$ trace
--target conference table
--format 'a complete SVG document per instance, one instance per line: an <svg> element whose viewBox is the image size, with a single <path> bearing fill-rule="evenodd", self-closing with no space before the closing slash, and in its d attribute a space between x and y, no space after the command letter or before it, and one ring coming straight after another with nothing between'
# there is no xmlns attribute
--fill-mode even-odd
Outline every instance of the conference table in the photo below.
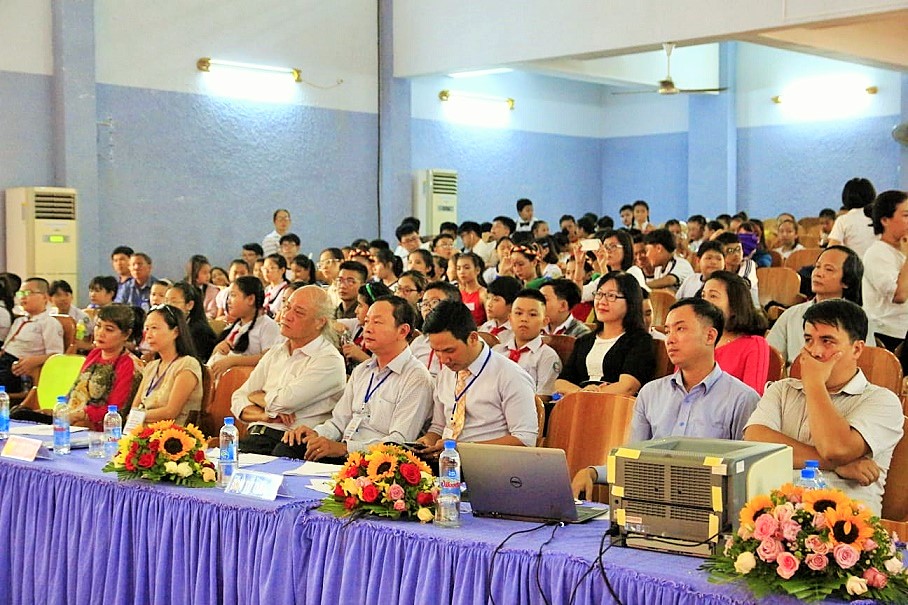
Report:
<svg viewBox="0 0 908 605"><path fill-rule="evenodd" d="M315 510L324 495L309 488L311 477L285 476L284 485L291 496L268 501L227 494L220 488L193 489L143 481L118 481L114 474L100 472L104 461L88 458L85 450L74 450L71 455L25 463L0 457L0 604L88 604L92 603L285 605L290 604L496 603L569 604L616 603L595 561L608 523L602 520L556 528L523 522L476 518L466 512L461 528L446 529L427 524L370 518L338 519ZM622 604L736 605L797 603L792 599L776 596L758 602L739 584L712 585L698 568L701 559L615 547L604 552L602 570ZM277 460L251 469L279 474L300 465L299 461Z"/></svg>

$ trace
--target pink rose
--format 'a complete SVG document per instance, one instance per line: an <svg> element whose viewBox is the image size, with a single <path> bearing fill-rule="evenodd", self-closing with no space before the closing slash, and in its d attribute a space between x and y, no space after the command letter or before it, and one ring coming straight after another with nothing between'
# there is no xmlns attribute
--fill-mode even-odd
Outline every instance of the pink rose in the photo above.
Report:
<svg viewBox="0 0 908 605"><path fill-rule="evenodd" d="M394 509L397 511L401 512L405 511L407 507L405 501L399 499L394 502Z"/></svg>
<svg viewBox="0 0 908 605"><path fill-rule="evenodd" d="M794 512L793 504L787 503L776 507L773 511L773 516L779 521L780 525L784 525L784 523L792 519Z"/></svg>
<svg viewBox="0 0 908 605"><path fill-rule="evenodd" d="M879 547L873 539L869 538L864 541L863 547L864 552L870 552L874 550Z"/></svg>
<svg viewBox="0 0 908 605"><path fill-rule="evenodd" d="M796 540L799 533L802 529L801 525L797 521L791 520L781 522L781 530L783 538L788 541L792 541Z"/></svg>
<svg viewBox="0 0 908 605"><path fill-rule="evenodd" d="M862 576L867 581L867 585L873 588L877 588L881 589L886 587L889 578L874 567L871 567L866 570Z"/></svg>
<svg viewBox="0 0 908 605"><path fill-rule="evenodd" d="M753 535L755 539L763 541L774 536L779 527L778 521L771 515L765 512L756 519Z"/></svg>
<svg viewBox="0 0 908 605"><path fill-rule="evenodd" d="M390 485L388 492L388 498L392 500L398 500L403 499L405 495L404 488L396 483Z"/></svg>
<svg viewBox="0 0 908 605"><path fill-rule="evenodd" d="M817 571L821 571L826 568L828 562L827 555L815 554L809 554L805 557L805 561L808 567L812 570Z"/></svg>
<svg viewBox="0 0 908 605"><path fill-rule="evenodd" d="M824 513L815 513L812 524L814 528L818 529L822 529L827 527L826 517Z"/></svg>
<svg viewBox="0 0 908 605"><path fill-rule="evenodd" d="M799 567L800 563L798 559L791 553L787 552L781 552L776 559L777 567L776 571L779 576L785 579L790 579L795 573Z"/></svg>
<svg viewBox="0 0 908 605"><path fill-rule="evenodd" d="M757 549L758 556L765 562L774 562L778 556L783 550L781 542L772 538L769 538L762 541Z"/></svg>
<svg viewBox="0 0 908 605"><path fill-rule="evenodd" d="M851 546L847 544L840 543L835 546L833 550L834 557L838 565L843 569L849 569L859 561L859 554L857 550Z"/></svg>
<svg viewBox="0 0 908 605"><path fill-rule="evenodd" d="M829 551L829 545L825 542L817 535L809 535L805 540L805 547L819 555L826 555Z"/></svg>

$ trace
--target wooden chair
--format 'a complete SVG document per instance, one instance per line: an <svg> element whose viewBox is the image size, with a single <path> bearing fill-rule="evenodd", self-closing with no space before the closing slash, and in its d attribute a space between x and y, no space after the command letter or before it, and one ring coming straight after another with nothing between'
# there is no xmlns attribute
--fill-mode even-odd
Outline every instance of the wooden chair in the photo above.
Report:
<svg viewBox="0 0 908 605"><path fill-rule="evenodd" d="M478 332L479 335L488 346L492 347L501 343L498 337L488 332Z"/></svg>
<svg viewBox="0 0 908 605"><path fill-rule="evenodd" d="M561 361L562 365L566 364L572 353L577 338L566 335L543 335L543 342L555 350Z"/></svg>
<svg viewBox="0 0 908 605"><path fill-rule="evenodd" d="M200 428L203 421L208 415L208 411L213 395L213 380L208 365L201 365L202 381L202 398L199 411L190 411L187 420L187 424L190 423Z"/></svg>
<svg viewBox="0 0 908 605"><path fill-rule="evenodd" d="M226 329L227 325L225 321L217 319L209 319L208 322L214 333L218 336Z"/></svg>
<svg viewBox="0 0 908 605"><path fill-rule="evenodd" d="M785 261L784 266L792 269L796 272L803 267L811 265L814 265L817 259L823 251L823 249L818 247L810 248L806 248L793 252Z"/></svg>
<svg viewBox="0 0 908 605"><path fill-rule="evenodd" d="M805 248L818 248L819 246L820 236L817 234L809 233L805 233L798 236L798 242Z"/></svg>
<svg viewBox="0 0 908 605"><path fill-rule="evenodd" d="M768 252L772 260L771 263L771 267L782 267L784 263L784 259L780 253L774 250L769 250Z"/></svg>
<svg viewBox="0 0 908 605"><path fill-rule="evenodd" d="M773 302L785 308L803 302L803 297L800 293L800 277L795 270L785 267L757 268L758 288L758 294L761 307L765 308L768 303Z"/></svg>
<svg viewBox="0 0 908 605"><path fill-rule="evenodd" d="M653 339L653 344L655 356L655 368L654 379L656 379L673 374L675 371L675 367L668 356L665 341Z"/></svg>
<svg viewBox="0 0 908 605"><path fill-rule="evenodd" d="M896 531L903 540L908 532L908 417L903 417L903 427L905 432L893 452L888 471L884 493L882 499L882 513L881 517L885 526L891 531Z"/></svg>
<svg viewBox="0 0 908 605"><path fill-rule="evenodd" d="M71 353L75 352L75 344L76 322L70 315L54 314L52 316L60 322L64 332L63 339L64 353Z"/></svg>
<svg viewBox="0 0 908 605"><path fill-rule="evenodd" d="M784 372L786 364L786 361L784 357L778 350L771 346L770 345L769 365L767 377L767 382L773 382L779 380L784 377Z"/></svg>
<svg viewBox="0 0 908 605"><path fill-rule="evenodd" d="M544 431L545 429L546 416L545 405L542 399L537 395L535 398L535 403L538 422L538 434L536 443L536 447L543 447L545 439Z"/></svg>
<svg viewBox="0 0 908 605"><path fill-rule="evenodd" d="M566 453L569 471L571 478L579 470L587 466L604 464L611 449L627 442L635 402L635 398L623 395L581 391L564 396L552 409L545 443L546 447L563 449Z"/></svg>
<svg viewBox="0 0 908 605"><path fill-rule="evenodd" d="M862 370L869 382L878 386L890 389L897 396L901 397L902 381L902 369L898 358L891 352L884 348L879 347L865 346L863 351L857 362L858 367ZM789 376L795 378L801 378L800 357L794 359L789 370Z"/></svg>
<svg viewBox="0 0 908 605"><path fill-rule="evenodd" d="M213 392L210 401L200 419L200 428L205 435L212 437L217 437L225 417L233 415L230 410L232 394L245 383L254 368L250 366L235 366L230 368L221 375ZM246 436L246 424L237 419L236 423L241 439Z"/></svg>
<svg viewBox="0 0 908 605"><path fill-rule="evenodd" d="M663 326L669 309L677 300L673 294L665 290L655 289L650 292L650 298L653 309L653 313L652 326Z"/></svg>

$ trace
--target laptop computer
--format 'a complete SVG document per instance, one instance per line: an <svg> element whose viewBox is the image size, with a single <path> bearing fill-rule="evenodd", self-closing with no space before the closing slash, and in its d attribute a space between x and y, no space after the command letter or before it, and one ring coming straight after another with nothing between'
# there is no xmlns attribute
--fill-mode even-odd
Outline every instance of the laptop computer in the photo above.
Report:
<svg viewBox="0 0 908 605"><path fill-rule="evenodd" d="M461 457L464 480L467 484L473 515L535 522L558 521L566 523L581 523L609 512L607 505L595 506L581 506L576 504L572 494L565 452L559 449L464 443L458 443L457 449Z"/></svg>

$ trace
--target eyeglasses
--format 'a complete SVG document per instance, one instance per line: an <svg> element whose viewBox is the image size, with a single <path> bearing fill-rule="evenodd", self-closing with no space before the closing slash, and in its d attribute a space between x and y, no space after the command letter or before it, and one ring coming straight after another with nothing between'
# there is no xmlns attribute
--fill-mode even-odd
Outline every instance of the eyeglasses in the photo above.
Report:
<svg viewBox="0 0 908 605"><path fill-rule="evenodd" d="M453 243L440 243L435 246L437 248L452 248L454 247Z"/></svg>
<svg viewBox="0 0 908 605"><path fill-rule="evenodd" d="M626 296L620 295L618 293L611 291L607 292L596 292L593 297L596 302L600 301L604 298L609 302L614 302L619 299L626 299Z"/></svg>
<svg viewBox="0 0 908 605"><path fill-rule="evenodd" d="M339 259L329 259L327 260L319 261L316 265L320 268L326 268L334 264L337 264L341 262Z"/></svg>
<svg viewBox="0 0 908 605"><path fill-rule="evenodd" d="M37 292L36 292L29 290L20 290L15 293L15 297L18 298L25 298Z"/></svg>
<svg viewBox="0 0 908 605"><path fill-rule="evenodd" d="M426 300L419 303L420 309L426 311L430 311L436 307L442 300L436 299L429 299L431 300Z"/></svg>
<svg viewBox="0 0 908 605"><path fill-rule="evenodd" d="M403 287L398 287L397 289L397 293L400 294L409 295L411 294L420 292L421 291L417 288Z"/></svg>
<svg viewBox="0 0 908 605"><path fill-rule="evenodd" d="M340 277L335 280L336 285L357 286L360 282L360 280L355 278L340 278Z"/></svg>
<svg viewBox="0 0 908 605"><path fill-rule="evenodd" d="M740 246L735 246L731 247L725 248L725 253L726 255L737 254L743 254L743 248Z"/></svg>
<svg viewBox="0 0 908 605"><path fill-rule="evenodd" d="M419 235L413 234L414 235L405 236L402 240L401 238L401 243L408 243L421 242L421 239Z"/></svg>
<svg viewBox="0 0 908 605"><path fill-rule="evenodd" d="M602 246L607 252L612 252L619 249L619 248L623 247L617 244L605 244Z"/></svg>

